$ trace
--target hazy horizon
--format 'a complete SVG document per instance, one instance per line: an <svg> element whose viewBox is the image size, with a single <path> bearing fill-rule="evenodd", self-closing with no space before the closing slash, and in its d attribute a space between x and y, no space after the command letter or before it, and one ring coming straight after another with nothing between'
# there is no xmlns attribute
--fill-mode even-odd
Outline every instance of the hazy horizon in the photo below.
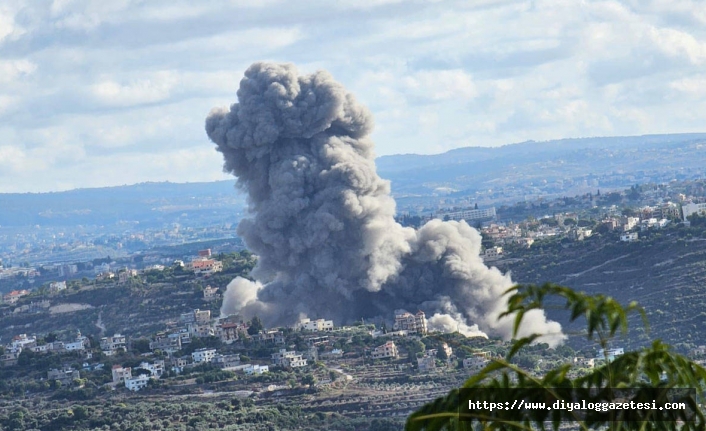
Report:
<svg viewBox="0 0 706 431"><path fill-rule="evenodd" d="M30 191L14 191L6 192L0 190L0 195L5 194L45 194L66 192L80 190L111 188L127 187L145 184L204 184L218 182L230 182L235 185L236 178L230 175L224 174L222 178L212 180L192 181L176 181L168 179L159 179L127 183L120 183L61 189ZM445 154L451 151L472 148L491 148L496 149L509 146L533 143L544 143L571 140L605 139L624 138L634 138L654 136L675 136L695 134L706 134L706 132L687 132L683 133L656 134L638 135L604 136L576 137L569 137L540 141L530 139L525 141L508 143L497 146L468 146L460 147L440 152L427 154L415 153L401 153L381 155L377 156L377 159L381 158L399 156L432 156ZM238 190L234 188L235 193Z"/></svg>

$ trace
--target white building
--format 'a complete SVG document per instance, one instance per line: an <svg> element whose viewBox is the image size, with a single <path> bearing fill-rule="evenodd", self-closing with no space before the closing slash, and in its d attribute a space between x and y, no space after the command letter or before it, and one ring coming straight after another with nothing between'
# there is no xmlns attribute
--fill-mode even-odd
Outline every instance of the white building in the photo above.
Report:
<svg viewBox="0 0 706 431"><path fill-rule="evenodd" d="M226 355L218 354L213 357L212 364L218 368L227 369L234 368L240 365L240 354L234 354Z"/></svg>
<svg viewBox="0 0 706 431"><path fill-rule="evenodd" d="M67 286L65 281L60 281L62 282L53 282L49 284L49 291L51 294L55 294L61 291L66 290Z"/></svg>
<svg viewBox="0 0 706 431"><path fill-rule="evenodd" d="M216 299L219 297L218 292L218 288L207 286L204 290L203 294L204 296L204 300L207 301L211 301Z"/></svg>
<svg viewBox="0 0 706 431"><path fill-rule="evenodd" d="M28 336L25 334L21 334L14 337L12 341L8 346L10 352L14 352L19 353L25 348L31 348L36 346L36 336Z"/></svg>
<svg viewBox="0 0 706 431"><path fill-rule="evenodd" d="M473 355L463 359L463 365L464 369L468 369L475 370L483 368L490 360L490 352L474 352Z"/></svg>
<svg viewBox="0 0 706 431"><path fill-rule="evenodd" d="M432 371L436 369L436 358L432 356L426 355L421 358L417 358L418 368L420 372L427 372Z"/></svg>
<svg viewBox="0 0 706 431"><path fill-rule="evenodd" d="M151 364L147 362L142 362L138 368L144 369L150 372L151 377L156 378L160 378L164 372L164 368L165 364L163 360L157 360Z"/></svg>
<svg viewBox="0 0 706 431"><path fill-rule="evenodd" d="M216 349L203 348L197 350L192 353L192 359L194 363L202 363L211 362L214 358L216 354Z"/></svg>
<svg viewBox="0 0 706 431"><path fill-rule="evenodd" d="M398 358L398 349L393 341L388 341L382 345L375 348L371 353L372 359L394 358Z"/></svg>
<svg viewBox="0 0 706 431"><path fill-rule="evenodd" d="M333 321L329 320L319 319L313 321L307 318L300 320L299 325L302 329L310 331L333 331L334 327Z"/></svg>
<svg viewBox="0 0 706 431"><path fill-rule="evenodd" d="M688 204L684 204L682 207L683 220L686 221L688 217L694 214L706 214L706 203L690 203Z"/></svg>
<svg viewBox="0 0 706 431"><path fill-rule="evenodd" d="M443 342L441 347L445 354L447 358L450 358L453 354L453 350L447 343Z"/></svg>
<svg viewBox="0 0 706 431"><path fill-rule="evenodd" d="M303 354L298 354L294 351L288 351L285 349L280 349L278 353L272 354L272 360L274 365L285 367L295 368L299 367L303 367L307 365L307 360L303 358Z"/></svg>
<svg viewBox="0 0 706 431"><path fill-rule="evenodd" d="M419 311L414 315L404 310L395 310L395 322L393 328L396 331L402 330L406 331L410 334L417 333L422 335L427 333L427 321L424 312Z"/></svg>
<svg viewBox="0 0 706 431"><path fill-rule="evenodd" d="M100 343L101 350L107 355L110 356L115 352L119 350L126 351L126 336L117 333L110 337L105 337L101 338Z"/></svg>
<svg viewBox="0 0 706 431"><path fill-rule="evenodd" d="M639 222L641 220L637 217L627 217L624 222L623 225L623 231L628 231L634 228Z"/></svg>
<svg viewBox="0 0 706 431"><path fill-rule="evenodd" d="M87 337L82 335L80 331L77 331L77 335L75 341L71 343L66 343L64 346L65 350L70 351L82 351L87 348L91 347L90 341Z"/></svg>
<svg viewBox="0 0 706 431"><path fill-rule="evenodd" d="M247 374L250 375L256 374L254 375L259 375L264 373L269 372L269 366L265 365L257 365L251 364L247 366L242 370Z"/></svg>
<svg viewBox="0 0 706 431"><path fill-rule="evenodd" d="M625 242L630 242L637 241L638 239L638 235L637 231L632 233L626 233L621 235L620 237L620 241Z"/></svg>
<svg viewBox="0 0 706 431"><path fill-rule="evenodd" d="M129 378L125 380L125 386L128 390L135 391L139 391L147 386L150 379L150 377L143 375L137 375L139 376Z"/></svg>
<svg viewBox="0 0 706 431"><path fill-rule="evenodd" d="M472 209L460 211L444 213L440 213L436 215L436 219L453 220L459 221L462 220L471 220L494 219L496 216L496 212L495 207L484 209Z"/></svg>
<svg viewBox="0 0 706 431"><path fill-rule="evenodd" d="M595 359L602 360L608 359L610 361L614 360L615 358L624 354L624 348L612 348L607 350L599 349Z"/></svg>

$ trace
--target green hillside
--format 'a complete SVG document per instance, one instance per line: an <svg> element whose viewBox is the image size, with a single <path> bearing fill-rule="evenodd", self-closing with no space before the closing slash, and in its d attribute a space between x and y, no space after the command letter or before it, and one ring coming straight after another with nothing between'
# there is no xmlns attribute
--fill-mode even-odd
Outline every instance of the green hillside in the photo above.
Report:
<svg viewBox="0 0 706 431"><path fill-rule="evenodd" d="M660 338L680 349L686 350L706 343L706 334L699 330L706 325L706 233L697 228L686 228L679 226L667 230L641 233L640 241L629 243L620 242L618 233L592 237L585 241L577 242L551 240L535 243L530 250L516 253L512 257L521 257L520 261L499 265L502 270L511 270L514 282L522 283L535 283L552 282L592 294L600 293L616 297L622 304L635 300L646 309L650 325L650 338ZM641 336L641 323L636 321L631 327L634 332L625 341L626 347L644 343L646 339Z"/></svg>

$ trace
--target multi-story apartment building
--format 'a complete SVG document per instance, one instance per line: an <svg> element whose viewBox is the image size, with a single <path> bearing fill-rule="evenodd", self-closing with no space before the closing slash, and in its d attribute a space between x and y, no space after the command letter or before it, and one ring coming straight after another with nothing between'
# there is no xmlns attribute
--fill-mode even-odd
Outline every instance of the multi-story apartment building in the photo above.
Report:
<svg viewBox="0 0 706 431"><path fill-rule="evenodd" d="M333 331L334 327L333 321L329 320L319 319L313 321L307 318L303 319L299 322L299 327L305 330L312 331Z"/></svg>
<svg viewBox="0 0 706 431"><path fill-rule="evenodd" d="M392 358L396 358L399 356L397 347L393 341L388 341L382 345L375 348L371 353L372 358L375 359Z"/></svg>
<svg viewBox="0 0 706 431"><path fill-rule="evenodd" d="M404 310L397 310L395 313L394 331L403 330L411 333L426 334L427 332L427 321L424 312L419 311L414 315Z"/></svg>
<svg viewBox="0 0 706 431"><path fill-rule="evenodd" d="M214 358L216 354L216 349L203 348L197 350L192 353L192 359L194 363L202 363L211 362Z"/></svg>
<svg viewBox="0 0 706 431"><path fill-rule="evenodd" d="M307 365L307 360L302 357L304 355L298 354L294 351L288 351L285 349L280 349L279 352L272 354L272 361L274 365L285 367L293 368L302 367Z"/></svg>

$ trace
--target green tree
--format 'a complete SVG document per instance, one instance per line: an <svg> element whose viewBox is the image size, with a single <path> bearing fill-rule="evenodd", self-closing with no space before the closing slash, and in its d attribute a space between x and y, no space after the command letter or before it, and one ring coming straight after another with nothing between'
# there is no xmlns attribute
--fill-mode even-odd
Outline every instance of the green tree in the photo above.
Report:
<svg viewBox="0 0 706 431"><path fill-rule="evenodd" d="M316 379L314 375L312 374L307 374L302 377L302 384L312 386L316 384Z"/></svg>
<svg viewBox="0 0 706 431"><path fill-rule="evenodd" d="M443 348L439 348L438 350L437 348L437 359L444 361L448 360L449 358L446 352Z"/></svg>
<svg viewBox="0 0 706 431"><path fill-rule="evenodd" d="M249 335L254 335L258 333L265 328L263 324L259 317L255 316L254 316L250 322L249 326L247 331Z"/></svg>
<svg viewBox="0 0 706 431"><path fill-rule="evenodd" d="M426 345L422 341L415 339L409 339L404 345L408 352L408 358L409 362L416 364L417 355L423 353L426 349Z"/></svg>
<svg viewBox="0 0 706 431"><path fill-rule="evenodd" d="M79 420L83 420L88 418L89 416L89 412L87 408L81 405L77 405L72 408L74 419Z"/></svg>
<svg viewBox="0 0 706 431"><path fill-rule="evenodd" d="M145 353L150 352L150 340L145 338L141 338L139 339L133 340L131 343L132 350L134 350L138 352L139 353Z"/></svg>
<svg viewBox="0 0 706 431"><path fill-rule="evenodd" d="M532 344L541 339L541 335L535 334L515 341L504 359L495 359L463 385L463 389L475 390L473 401L509 403L521 398L531 402L544 402L548 394L563 401L569 392L598 396L594 400L611 400L612 388L634 388L630 400L652 400L654 388L695 388L700 395L706 387L706 369L686 358L673 352L671 347L658 340L648 347L621 355L579 377L569 377L577 370L573 364L561 365L539 377L512 363L516 355L532 350ZM688 394L682 399L690 408L694 415L694 422L686 422L685 410L622 410L616 420L609 422L601 412L588 410L580 419L574 411L554 409L497 410L491 414L483 410L470 410L460 421L459 406L466 406L466 393L455 389L446 396L427 404L409 417L406 424L406 431L498 429L546 429L549 424L557 431L562 421L573 422L574 428L623 430L704 429L706 421L697 404L701 400ZM562 300L572 322L580 318L586 320L586 337L605 349L618 332L627 333L629 314L638 313L645 320L644 311L633 302L624 307L612 298L601 295L589 295L551 284L539 286L517 286L509 290L508 310L500 317L514 315L514 331L516 335L526 313L543 307L548 298Z"/></svg>

